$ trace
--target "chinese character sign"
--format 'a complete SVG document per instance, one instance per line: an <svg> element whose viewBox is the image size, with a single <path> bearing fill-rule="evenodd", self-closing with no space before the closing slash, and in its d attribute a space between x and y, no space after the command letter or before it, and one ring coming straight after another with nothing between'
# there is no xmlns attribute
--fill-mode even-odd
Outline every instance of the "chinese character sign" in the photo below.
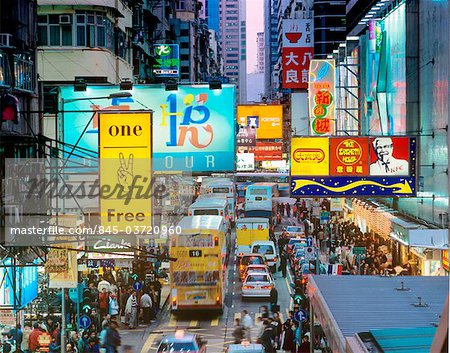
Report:
<svg viewBox="0 0 450 353"><path fill-rule="evenodd" d="M257 142L255 148L254 146L254 151L255 161L256 161L282 160L282 143L280 142L273 142L267 143Z"/></svg>
<svg viewBox="0 0 450 353"><path fill-rule="evenodd" d="M283 121L283 109L282 105L237 105L237 122L240 127L244 127L246 126L256 130L256 137L258 140L265 139L274 139L283 137L282 123Z"/></svg>
<svg viewBox="0 0 450 353"><path fill-rule="evenodd" d="M329 143L328 138L293 138L291 142L291 175L328 175L329 171Z"/></svg>
<svg viewBox="0 0 450 353"><path fill-rule="evenodd" d="M254 146L256 143L256 128L245 126L240 126L239 129L236 140L237 146Z"/></svg>
<svg viewBox="0 0 450 353"><path fill-rule="evenodd" d="M314 50L313 48L283 48L282 51L283 77L282 84L284 89L308 89L308 69L310 64L310 60L313 58Z"/></svg>
<svg viewBox="0 0 450 353"><path fill-rule="evenodd" d="M289 47L293 48L304 47L314 47L313 24L313 19L283 19L282 26L283 34L282 45L284 49Z"/></svg>
<svg viewBox="0 0 450 353"><path fill-rule="evenodd" d="M179 77L180 67L180 63L179 48L178 44L158 44L154 46L154 53L156 62L153 66L153 72L155 76L162 77L170 77L174 78Z"/></svg>
<svg viewBox="0 0 450 353"><path fill-rule="evenodd" d="M311 131L312 135L317 135L321 136L334 134L335 128L335 65L334 60L312 60L310 64L309 75L309 99L311 126Z"/></svg>
<svg viewBox="0 0 450 353"><path fill-rule="evenodd" d="M353 138L336 138L330 139L330 175L340 176L341 175L359 175L364 176L369 174L369 165L368 161L369 157L368 138L360 137Z"/></svg>

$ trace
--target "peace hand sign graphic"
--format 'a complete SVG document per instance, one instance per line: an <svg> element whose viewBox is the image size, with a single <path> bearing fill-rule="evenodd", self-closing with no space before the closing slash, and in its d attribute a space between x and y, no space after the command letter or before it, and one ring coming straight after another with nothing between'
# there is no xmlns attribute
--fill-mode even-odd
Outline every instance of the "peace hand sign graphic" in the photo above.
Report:
<svg viewBox="0 0 450 353"><path fill-rule="evenodd" d="M125 188L130 188L132 184L134 174L133 173L133 164L134 158L133 154L130 154L128 158L128 164L125 160L123 153L119 153L119 160L120 166L117 172L117 176L119 184L121 185Z"/></svg>

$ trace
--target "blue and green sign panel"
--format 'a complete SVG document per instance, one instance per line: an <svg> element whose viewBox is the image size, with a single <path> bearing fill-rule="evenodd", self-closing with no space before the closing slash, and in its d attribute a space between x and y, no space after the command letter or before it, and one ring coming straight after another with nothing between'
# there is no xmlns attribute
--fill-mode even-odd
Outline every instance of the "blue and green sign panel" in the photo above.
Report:
<svg viewBox="0 0 450 353"><path fill-rule="evenodd" d="M179 44L155 44L154 47L154 54L156 62L153 66L153 74L158 77L165 78L178 78L180 71L180 65Z"/></svg>
<svg viewBox="0 0 450 353"><path fill-rule="evenodd" d="M231 85L222 85L222 89L211 90L208 85L195 85L178 86L178 91L166 91L163 85L134 86L130 91L131 97L108 99L109 95L120 92L118 86L89 86L86 92L74 92L73 86L61 87L61 95L64 100L63 134L65 143L71 145L77 144L79 148L97 153L98 149L98 111L118 111L153 110L152 131L152 154L153 170L158 171L212 172L227 171L234 171L235 147L235 120L234 116L235 98L235 87Z"/></svg>

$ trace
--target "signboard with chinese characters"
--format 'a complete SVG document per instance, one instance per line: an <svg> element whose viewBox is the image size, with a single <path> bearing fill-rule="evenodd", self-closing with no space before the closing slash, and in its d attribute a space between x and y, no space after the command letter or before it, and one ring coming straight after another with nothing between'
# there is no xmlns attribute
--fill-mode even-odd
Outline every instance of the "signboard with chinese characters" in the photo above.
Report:
<svg viewBox="0 0 450 353"><path fill-rule="evenodd" d="M308 76L309 66L314 54L313 19L284 19L282 25L283 32L282 41L282 65L283 69L282 86L283 89L308 89Z"/></svg>
<svg viewBox="0 0 450 353"><path fill-rule="evenodd" d="M255 147L254 148L255 161L281 160L282 158L282 143L280 142L275 142L265 143L257 142Z"/></svg>
<svg viewBox="0 0 450 353"><path fill-rule="evenodd" d="M153 66L153 74L158 77L164 78L175 78L179 77L180 67L179 44L155 44L154 47L154 53L156 62Z"/></svg>
<svg viewBox="0 0 450 353"><path fill-rule="evenodd" d="M73 101L65 104L64 123L64 142L92 151L98 152L98 113L104 111L128 112L142 111L143 105L152 109L152 154L153 170L164 172L215 172L235 170L235 143L236 139L235 104L235 86L223 84L221 90L211 90L209 85L179 85L177 91L166 91L164 85L134 85L131 97L107 99L108 96L119 91L119 86L89 86L89 92L74 92L73 87L61 87L61 98L68 99L95 97L102 97L93 101L86 99ZM77 157L72 156L71 160Z"/></svg>
<svg viewBox="0 0 450 353"><path fill-rule="evenodd" d="M251 127L247 126L242 126L244 127L240 127L237 135L236 140L237 146L255 146L256 142L256 128Z"/></svg>
<svg viewBox="0 0 450 353"><path fill-rule="evenodd" d="M318 137L292 138L291 149L291 195L308 197L315 196L321 197L332 196L347 197L364 196L416 196L416 137Z"/></svg>
<svg viewBox="0 0 450 353"><path fill-rule="evenodd" d="M255 169L255 157L253 153L237 153L237 171L254 171Z"/></svg>
<svg viewBox="0 0 450 353"><path fill-rule="evenodd" d="M309 104L311 124L311 134L320 136L327 135L333 135L335 131L335 64L334 60L312 60L310 64L309 75Z"/></svg>
<svg viewBox="0 0 450 353"><path fill-rule="evenodd" d="M283 109L282 105L237 105L237 122L240 127L248 127L256 129L256 137L258 140L263 139L275 139L283 137L282 125L283 119Z"/></svg>

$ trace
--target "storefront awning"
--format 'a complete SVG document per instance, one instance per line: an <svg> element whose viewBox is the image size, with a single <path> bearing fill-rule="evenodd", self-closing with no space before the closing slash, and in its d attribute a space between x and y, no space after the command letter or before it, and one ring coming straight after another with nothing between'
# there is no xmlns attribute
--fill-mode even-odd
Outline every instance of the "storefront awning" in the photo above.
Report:
<svg viewBox="0 0 450 353"><path fill-rule="evenodd" d="M448 236L449 238L449 233L448 229L409 229L409 246L413 247L433 249L445 250L449 248L449 244Z"/></svg>

